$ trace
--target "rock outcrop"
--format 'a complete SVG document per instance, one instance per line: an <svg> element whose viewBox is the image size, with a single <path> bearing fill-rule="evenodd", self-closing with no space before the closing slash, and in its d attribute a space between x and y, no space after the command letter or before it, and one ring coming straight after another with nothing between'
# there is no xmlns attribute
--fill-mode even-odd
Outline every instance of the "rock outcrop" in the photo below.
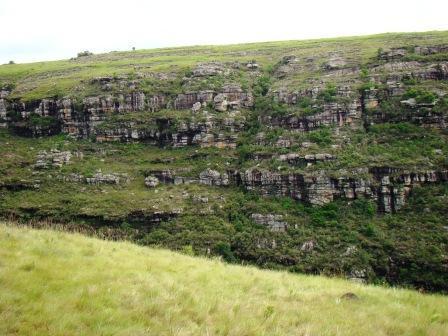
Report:
<svg viewBox="0 0 448 336"><path fill-rule="evenodd" d="M272 231L284 232L287 228L287 223L283 220L283 216L282 215L274 214L252 214L251 217L254 222L260 225L262 225L267 227Z"/></svg>
<svg viewBox="0 0 448 336"><path fill-rule="evenodd" d="M96 173L91 176L87 176L77 173L73 173L66 175L62 175L58 176L59 179L68 182L73 182L84 183L93 185L110 184L114 185L125 184L129 183L130 179L128 175L124 173L103 173L100 169Z"/></svg>
<svg viewBox="0 0 448 336"><path fill-rule="evenodd" d="M148 188L152 188L156 187L159 183L159 181L157 177L153 176L147 176L145 179L145 184Z"/></svg>
<svg viewBox="0 0 448 336"><path fill-rule="evenodd" d="M229 177L227 173L221 173L215 170L210 169L206 169L199 174L199 182L206 185L213 186L225 186L229 184Z"/></svg>
<svg viewBox="0 0 448 336"><path fill-rule="evenodd" d="M69 164L72 154L70 151L60 151L56 149L53 149L48 152L46 151L41 151L38 153L36 162L33 167L36 169L61 168L63 164Z"/></svg>
<svg viewBox="0 0 448 336"><path fill-rule="evenodd" d="M315 205L322 205L339 198L349 199L355 199L362 196L376 200L378 205L378 210L384 212L393 212L401 208L405 203L407 196L414 186L424 184L448 181L448 170L434 171L411 172L390 168L373 168L371 169L360 169L353 174L337 177L331 177L324 171L309 175L294 173L282 173L256 169L250 169L243 172L234 172L231 176L232 182L242 186L247 189L257 191L266 196L286 196ZM367 174L371 177L356 177Z"/></svg>

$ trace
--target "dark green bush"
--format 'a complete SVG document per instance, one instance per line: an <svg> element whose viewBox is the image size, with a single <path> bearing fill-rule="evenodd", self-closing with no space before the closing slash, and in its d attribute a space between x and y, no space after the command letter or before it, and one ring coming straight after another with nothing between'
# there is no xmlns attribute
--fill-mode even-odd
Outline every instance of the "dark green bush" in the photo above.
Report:
<svg viewBox="0 0 448 336"><path fill-rule="evenodd" d="M437 98L435 94L426 90L418 88L411 88L406 91L406 92L403 97L404 98L406 99L413 98L415 99L417 103L433 103L436 99Z"/></svg>
<svg viewBox="0 0 448 336"><path fill-rule="evenodd" d="M218 243L215 247L215 253L216 253L221 256L225 261L230 262L232 263L237 261L229 245L229 244L221 242L222 243Z"/></svg>
<svg viewBox="0 0 448 336"><path fill-rule="evenodd" d="M58 120L55 118L51 116L41 116L35 113L31 113L28 120L29 125L38 127L47 128L56 127L58 124Z"/></svg>
<svg viewBox="0 0 448 336"><path fill-rule="evenodd" d="M23 120L23 118L20 112L16 111L8 111L7 113L7 117L13 122L18 122Z"/></svg>
<svg viewBox="0 0 448 336"><path fill-rule="evenodd" d="M323 90L319 93L318 98L326 102L331 102L335 101L335 97L337 93L337 88L334 84L330 83L327 83L325 89Z"/></svg>
<svg viewBox="0 0 448 336"><path fill-rule="evenodd" d="M327 145L331 144L332 141L331 136L332 135L331 131L328 127L324 127L320 129L315 131L309 132L308 137L311 141L316 143L320 145Z"/></svg>

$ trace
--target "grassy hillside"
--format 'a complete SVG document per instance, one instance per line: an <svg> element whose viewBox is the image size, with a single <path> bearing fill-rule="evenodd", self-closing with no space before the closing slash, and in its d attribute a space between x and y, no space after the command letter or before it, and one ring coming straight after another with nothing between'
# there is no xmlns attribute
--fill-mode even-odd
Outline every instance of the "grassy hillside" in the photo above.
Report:
<svg viewBox="0 0 448 336"><path fill-rule="evenodd" d="M448 31L435 31L420 33L393 33L364 36L307 40L270 42L217 46L200 46L127 51L114 51L107 53L74 58L66 60L20 64L8 64L0 66L0 86L9 85L13 87L12 96L28 101L49 97L72 95L79 97L101 93L97 86L89 84L90 79L101 76L109 76L124 77L129 79L144 78L144 83L140 83L140 89L147 93L152 93L166 90L171 93L193 90L198 88L184 85L182 79L198 62L248 62L255 59L263 68L272 69L283 55L293 54L303 59L313 56L317 65L323 64L329 53L337 51L346 58L348 66L355 67L371 61L379 49L418 45L423 46L445 43L448 37ZM290 78L275 82L275 87L285 86L306 87L307 81L319 78L324 74L320 68L313 67L309 66ZM244 82L250 80L243 71L235 76L234 80ZM160 73L168 74L168 83L153 76ZM216 83L202 83L205 89Z"/></svg>
<svg viewBox="0 0 448 336"><path fill-rule="evenodd" d="M254 268L228 265L216 260L195 258L162 250L145 248L123 242L108 242L68 233L20 228L3 223L0 227L0 335L258 335L443 335L448 333L448 298L437 295L423 295L417 292L361 285L342 280L258 270ZM341 298L348 292L355 294L359 299Z"/></svg>

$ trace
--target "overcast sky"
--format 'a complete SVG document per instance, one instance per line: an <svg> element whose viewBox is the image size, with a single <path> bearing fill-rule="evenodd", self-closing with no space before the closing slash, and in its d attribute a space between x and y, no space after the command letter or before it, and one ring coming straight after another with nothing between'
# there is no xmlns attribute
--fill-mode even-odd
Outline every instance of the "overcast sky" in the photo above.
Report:
<svg viewBox="0 0 448 336"><path fill-rule="evenodd" d="M0 64L10 61L23 62L69 58L82 50L89 50L96 53L114 50L144 49L158 47L206 44L222 44L263 41L301 39L405 31L448 30L448 0L377 0L373 1L351 0L275 0L264 1L238 0L146 0L70 0L0 0Z"/></svg>

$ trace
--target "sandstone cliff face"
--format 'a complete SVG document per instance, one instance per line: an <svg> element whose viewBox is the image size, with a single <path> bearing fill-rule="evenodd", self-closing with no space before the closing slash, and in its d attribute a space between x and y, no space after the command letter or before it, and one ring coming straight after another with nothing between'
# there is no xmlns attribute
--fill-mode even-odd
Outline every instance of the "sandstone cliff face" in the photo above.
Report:
<svg viewBox="0 0 448 336"><path fill-rule="evenodd" d="M148 120L119 122L94 129L91 134L95 135L97 141L142 141L153 144L160 145L169 145L175 147L181 147L195 145L202 147L235 148L238 134L243 131L245 123L245 117L238 111L225 112L225 114L219 116L215 113L211 113L204 111L187 119L177 120L166 117L159 117L153 118L153 124Z"/></svg>
<svg viewBox="0 0 448 336"><path fill-rule="evenodd" d="M258 191L264 195L287 196L316 205L322 205L330 202L338 198L355 199L361 196L373 199L377 201L379 211L388 212L393 212L399 209L404 205L407 195L414 186L427 183L448 182L448 170L439 171L407 172L390 168L376 168L370 170L362 169L353 173L358 174L368 174L368 179L354 176L329 177L328 172L322 171L314 175L294 174L283 174L255 169L251 169L241 173L236 171L231 175L235 183L243 186L247 189Z"/></svg>
<svg viewBox="0 0 448 336"><path fill-rule="evenodd" d="M367 116L365 111L378 107L382 101L402 95L405 90L401 82L405 78L411 78L427 80L444 80L448 78L448 62L430 63L401 60L406 54L401 48L379 55L386 63L368 68L372 85L378 83L386 88L378 90L374 88L358 91L356 83L337 86L336 102L318 102L317 99L324 89L322 84L298 91L293 91L283 88L270 93L278 103L295 106L303 97L310 98L320 111L311 115L266 116L261 122L277 127L281 127L304 132L316 129L324 125L340 127L348 124L355 128L361 126L363 117L369 123L408 121L443 128L447 117L434 114L427 106L415 106L412 113L404 114L391 118L379 110ZM97 126L114 114L130 113L144 111L154 112L164 109L188 110L208 107L220 112L244 108L252 108L254 104L253 94L249 91L244 91L238 84L227 84L219 91L207 90L177 94L173 97L164 94L148 95L137 90L126 94L106 94L99 96L86 97L80 102L73 98L51 99L24 103L19 100L8 100L8 91L2 91L0 97L0 117L4 127L15 122L8 118L8 111L20 115L25 121L32 113L45 117L53 117L60 122L62 132L81 138L95 135ZM222 73L223 69L217 64L200 65L193 72L193 77L204 78ZM276 71L281 73L302 71L295 56L286 56ZM110 137L123 140L147 138L126 126L127 131L117 130ZM332 55L325 70L332 76L336 75L333 70L346 67L340 58ZM415 53L422 55L435 54L446 51L444 46L416 47ZM189 138L179 130L179 143L195 144L194 135ZM102 86L110 84L112 78L97 79ZM137 87L133 81L119 80L127 87ZM221 136L218 143L224 144L232 141ZM42 135L46 132L36 129L32 134ZM194 125L186 128L196 129ZM344 73L335 76L344 77ZM100 139L108 136L99 135ZM384 80L384 73L388 74Z"/></svg>
<svg viewBox="0 0 448 336"><path fill-rule="evenodd" d="M203 147L236 148L238 141L247 129L246 111L254 109L256 94L254 86L236 84L234 79L216 89L189 91L186 88L219 76L227 76L242 68L256 78L260 77L259 66L254 60L242 65L238 63L229 65L217 62L200 63L182 80L184 92L176 94L147 94L139 87L141 79L102 77L91 80L91 84L101 87L101 94L82 98L43 99L29 102L9 98L9 90L0 91L0 126L13 128L22 134L34 136L50 135L62 132L77 138L93 138L100 142L115 141L140 141L155 145L176 147L195 146ZM267 90L267 96L276 103L286 107L286 113L265 113L258 116L258 122L267 129L301 133L306 133L327 126L335 133L345 129L360 130L379 123L409 122L426 127L445 129L448 121L448 112L435 108L436 102L447 94L440 88L433 102L418 102L413 98L401 100L408 87L405 81L442 81L448 79L448 61L411 61L410 56L425 56L446 53L448 49L446 45L409 48L397 48L379 52L377 63L367 64L367 70L352 64L346 56L336 52L326 54L324 62L319 64L312 56L305 60L293 55L283 56L271 72L272 78L280 81L289 80L309 67L322 72L320 79L306 79L307 87L298 90L288 86ZM411 172L389 168L360 169L354 173L322 171L313 174L283 173L255 168L244 171L237 169L223 173L213 170L205 171L195 179L181 177L169 171L154 173L154 178L163 183L200 183L212 186L236 185L268 195L287 196L316 205L322 205L338 198L352 199L363 196L377 200L379 211L389 212L397 210L404 204L407 194L417 184L447 181L447 171L442 169L433 170L429 165L427 170ZM300 167L337 159L337 154L306 154L290 153L281 155L252 152L252 157L259 161L276 159L290 166ZM293 142L287 138L280 137L272 147L283 148L293 147ZM157 111L166 110L180 112L173 117L156 115ZM260 146L267 144L261 131L253 143ZM309 109L306 113L298 107L306 100ZM327 85L336 79L338 83L330 93ZM37 117L45 118L46 123L29 123ZM160 74L158 81L177 77L166 74L165 78ZM392 108L386 109L386 103L392 103Z"/></svg>
<svg viewBox="0 0 448 336"><path fill-rule="evenodd" d="M437 171L433 170L414 172L385 167L367 169L358 169L350 174L345 171L339 171L340 177L332 177L329 171L319 171L313 174L281 173L254 168L243 171L230 170L223 172L208 169L200 173L198 178L187 178L182 176L182 172L177 172L172 170L150 171L151 176L156 178L158 182L172 184L182 184L199 183L211 186L240 186L250 191L256 191L265 196L287 196L300 201L314 205L323 205L338 199L352 200L363 197L372 199L376 201L378 211L388 213L397 211L406 203L406 199L413 187L426 184L448 182L448 170Z"/></svg>
<svg viewBox="0 0 448 336"><path fill-rule="evenodd" d="M349 104L330 103L322 105L323 112L310 116L303 116L303 117L292 115L293 116L271 117L263 117L262 122L276 127L280 127L301 132L305 132L315 130L323 126L332 126L341 127L345 125L349 125L354 128L360 127L361 123L361 104L356 100Z"/></svg>
<svg viewBox="0 0 448 336"><path fill-rule="evenodd" d="M109 95L88 97L83 99L80 105L70 98L58 99L44 99L39 102L24 103L19 101L9 103L6 98L0 99L0 116L3 120L8 121L7 112L9 111L20 114L22 118L27 119L32 113L44 117L53 117L62 123L62 132L81 138L96 134L96 127L113 115L143 111L156 111L172 107L178 110L191 109L196 102L206 107L209 103L214 110L221 112L242 108L250 108L253 104L252 94L244 92L239 86L229 85L224 87L222 92L207 91L195 92L177 95L174 99L164 95L147 96L141 92L136 92L129 94ZM109 135L120 140L147 138L146 137L154 138L154 134L141 134L130 127L123 127L127 130L120 129ZM187 135L181 133L188 131L193 139L196 133L205 133L200 130L204 126L194 125L182 125L179 131L180 135L173 135L180 140L174 142L189 144L196 142L191 139L186 140ZM231 141L221 136L217 142L224 144Z"/></svg>

